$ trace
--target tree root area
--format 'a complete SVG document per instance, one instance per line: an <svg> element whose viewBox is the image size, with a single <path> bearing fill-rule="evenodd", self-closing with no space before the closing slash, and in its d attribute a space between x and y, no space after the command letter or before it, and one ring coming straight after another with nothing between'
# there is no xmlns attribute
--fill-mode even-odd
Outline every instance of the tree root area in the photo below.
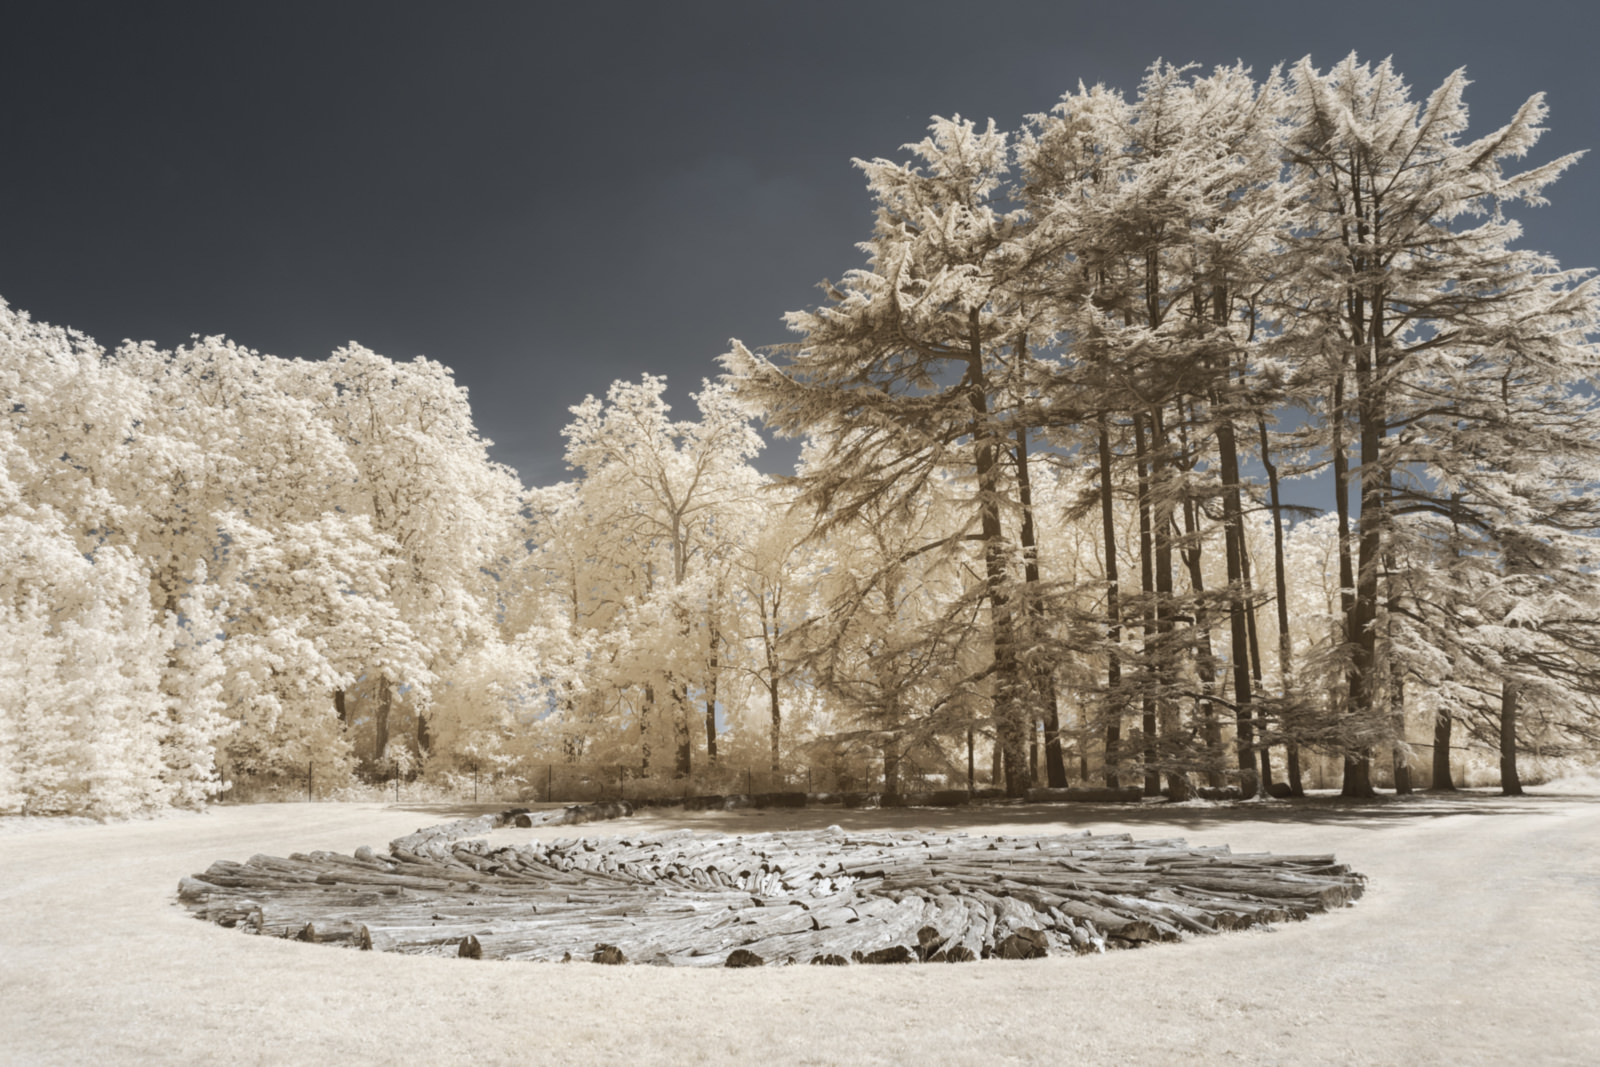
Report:
<svg viewBox="0 0 1600 1067"><path fill-rule="evenodd" d="M353 857L324 851L219 863L179 883L179 902L200 918L247 932L364 949L473 958L701 966L946 962L1091 953L1292 920L1350 904L1362 894L1365 879L1328 855L1232 854L1226 846L1200 847L1175 839L1135 841L1127 834L984 837L950 833L811 831L729 835L677 832L553 840L497 849L472 836L512 822L583 821L569 811L549 817L513 812L434 827L392 842L387 856L362 847Z"/></svg>

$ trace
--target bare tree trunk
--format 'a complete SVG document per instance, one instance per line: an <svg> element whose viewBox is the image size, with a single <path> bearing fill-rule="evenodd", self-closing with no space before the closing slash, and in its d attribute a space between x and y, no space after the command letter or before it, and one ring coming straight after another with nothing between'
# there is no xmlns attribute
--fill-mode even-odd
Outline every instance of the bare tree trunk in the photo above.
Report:
<svg viewBox="0 0 1600 1067"><path fill-rule="evenodd" d="M966 732L967 776L967 790L970 797L976 791L975 765L975 729L969 725Z"/></svg>
<svg viewBox="0 0 1600 1067"><path fill-rule="evenodd" d="M1278 653L1283 700L1286 711L1296 699L1292 660L1292 639L1289 622L1285 554L1285 542L1277 465L1271 461L1270 445L1265 418L1258 423L1260 429L1262 462L1268 477L1274 536L1274 583L1276 612L1278 625ZM1279 724L1289 735L1286 740L1286 757L1290 796L1301 797L1305 796L1300 768L1298 743L1287 723Z"/></svg>
<svg viewBox="0 0 1600 1067"><path fill-rule="evenodd" d="M1209 615L1201 603L1206 589L1201 562L1202 546L1199 536L1198 509L1194 500L1185 499L1184 504L1184 520L1185 536L1192 543L1181 551L1196 600L1195 624L1198 644L1196 668L1201 680L1201 694L1198 700L1207 751L1207 782L1211 788L1222 788L1225 783L1222 771L1222 744L1219 724L1216 719L1214 699L1217 688L1217 662L1211 645Z"/></svg>
<svg viewBox="0 0 1600 1067"><path fill-rule="evenodd" d="M685 686L674 684L671 689L673 708L673 728L676 752L675 775L684 778L690 777L692 773L692 739L689 721L689 710Z"/></svg>
<svg viewBox="0 0 1600 1067"><path fill-rule="evenodd" d="M767 669L767 685L769 697L770 725L770 758L771 772L775 775L780 773L781 710L779 688L779 666L776 646L777 642L778 612L777 597L775 593L772 620L769 628L765 597L758 597L757 602L761 617L763 632L763 646Z"/></svg>
<svg viewBox="0 0 1600 1067"><path fill-rule="evenodd" d="M1174 759L1179 756L1176 740L1179 736L1178 710L1172 696L1176 651L1172 646L1176 620L1174 595L1173 550L1174 509L1169 481L1172 458L1162 407L1151 411L1151 453L1153 534L1157 630L1162 650L1156 675L1159 687L1157 714L1160 737L1156 750L1158 758ZM1167 770L1168 792L1175 801L1188 799L1189 783L1186 773L1175 767Z"/></svg>
<svg viewBox="0 0 1600 1067"><path fill-rule="evenodd" d="M1331 425L1333 439L1331 451L1335 478L1335 499L1339 530L1338 538L1341 606L1345 621L1341 636L1347 644L1351 642L1351 628L1355 620L1355 578L1350 542L1349 489L1350 475L1344 439L1346 420L1344 408L1344 378L1342 373L1335 379L1334 402ZM1366 754L1354 755L1347 753L1343 758L1342 796L1363 798L1375 795L1370 779L1370 762ZM1346 674L1345 715L1351 714L1353 672Z"/></svg>
<svg viewBox="0 0 1600 1067"><path fill-rule="evenodd" d="M1118 788L1120 784L1116 768L1119 757L1122 706L1120 664L1117 646L1120 641L1121 623L1118 599L1119 588L1112 485L1110 436L1106 416L1102 413L1099 417L1099 450L1100 472L1099 483L1107 592L1106 608L1109 640L1107 672L1107 693L1104 734L1104 784L1109 788Z"/></svg>
<svg viewBox="0 0 1600 1067"><path fill-rule="evenodd" d="M1392 748L1391 753L1395 791L1397 795L1410 795L1413 791L1413 787L1410 768L1408 759L1402 749L1397 745Z"/></svg>
<svg viewBox="0 0 1600 1067"><path fill-rule="evenodd" d="M1450 759L1453 725L1453 720L1449 708L1442 705L1436 709L1435 715L1430 782L1430 791L1456 792L1452 774ZM1450 506L1452 523L1451 553L1453 557L1459 557L1460 547L1459 510L1461 497L1460 493L1452 493Z"/></svg>
<svg viewBox="0 0 1600 1067"><path fill-rule="evenodd" d="M1033 513L1026 430L1021 428L1017 434L1016 462L1018 475L1019 500L1022 506L1021 539L1024 560L1027 615L1038 640L1044 625L1043 609L1039 592L1040 576L1039 557ZM1033 687L1042 707L1044 717L1046 777L1050 788L1065 787L1067 781L1060 734L1059 707L1053 670L1044 669L1032 671ZM1038 777L1036 753L1031 759L1034 777Z"/></svg>
<svg viewBox="0 0 1600 1067"><path fill-rule="evenodd" d="M774 678L769 686L770 721L771 725L770 750L770 768L773 775L779 774L781 770L780 752L781 712L777 682Z"/></svg>
<svg viewBox="0 0 1600 1067"><path fill-rule="evenodd" d="M1155 659L1153 645L1156 629L1153 550L1150 499L1150 483L1145 419L1141 412L1133 416L1135 442L1141 590L1143 597L1141 643L1145 664L1141 680L1141 718L1144 777L1143 790L1145 796L1159 796L1161 790L1157 746L1156 702L1152 690Z"/></svg>
<svg viewBox="0 0 1600 1067"><path fill-rule="evenodd" d="M1400 745L1395 745L1392 749L1392 760L1395 791L1397 795L1407 795L1413 793L1413 787L1409 762ZM1403 729L1404 723L1404 680L1397 677L1393 679L1395 712ZM1405 737L1402 729L1401 738Z"/></svg>
<svg viewBox="0 0 1600 1067"><path fill-rule="evenodd" d="M1519 796L1524 795L1517 769L1517 752L1516 723L1521 687L1508 678L1502 680L1501 712L1499 725L1500 739L1500 763L1502 796Z"/></svg>
<svg viewBox="0 0 1600 1067"><path fill-rule="evenodd" d="M1357 347L1357 409L1361 451L1360 492L1361 506L1358 518L1358 553L1355 592L1347 639L1352 647L1350 675L1350 699L1354 713L1369 723L1375 720L1384 687L1378 678L1377 617L1380 563L1382 558L1382 518L1387 477L1381 474L1381 443L1384 431L1378 383L1383 371L1365 344ZM1362 793L1345 795L1375 796L1368 770ZM1381 337L1380 324L1374 324L1373 337ZM1363 753L1362 759L1370 762L1370 754Z"/></svg>
<svg viewBox="0 0 1600 1067"><path fill-rule="evenodd" d="M1257 693L1263 689L1263 670L1258 635L1256 604L1253 586L1251 558L1247 541L1241 528L1240 542L1244 600L1247 606L1246 621L1253 683ZM1258 783L1258 796L1269 796L1273 780L1266 722L1262 720L1260 724L1260 775Z"/></svg>
<svg viewBox="0 0 1600 1067"><path fill-rule="evenodd" d="M385 676L380 676L378 681L379 693L378 706L375 716L374 763L375 767L384 760L389 742L389 728L392 705L392 689L390 680Z"/></svg>
<svg viewBox="0 0 1600 1067"><path fill-rule="evenodd" d="M1217 420L1217 434L1223 487L1224 539L1227 573L1230 587L1229 598L1232 674L1236 720L1236 745L1242 792L1253 796L1258 790L1258 777L1255 761L1250 657L1243 571L1243 549L1242 508L1238 456L1231 418L1224 416Z"/></svg>
<svg viewBox="0 0 1600 1067"><path fill-rule="evenodd" d="M994 680L994 703L997 737L1005 767L1007 795L1015 797L1025 796L1030 784L1023 752L1023 709L1013 607L1006 567L1006 547L999 506L999 465L996 461L994 433L989 417L987 390L982 354L980 312L974 307L969 314L969 350L964 380L973 414L972 422L974 461L978 485L981 532L984 544L985 580L993 632Z"/></svg>
<svg viewBox="0 0 1600 1067"><path fill-rule="evenodd" d="M1344 769L1341 796L1361 798L1369 798L1375 796L1376 792L1371 780L1371 767L1370 758L1364 754L1356 758L1347 754L1344 758Z"/></svg>
<svg viewBox="0 0 1600 1067"><path fill-rule="evenodd" d="M714 616L708 619L709 642L708 673L705 690L705 723L708 763L712 767L716 766L718 759L717 734L715 714L718 685L718 653L719 633Z"/></svg>
<svg viewBox="0 0 1600 1067"><path fill-rule="evenodd" d="M646 776L650 773L652 750L649 731L650 717L655 713L655 694L653 685L647 683L644 688L644 701L640 711L639 724L641 751L641 775Z"/></svg>
<svg viewBox="0 0 1600 1067"><path fill-rule="evenodd" d="M1435 720L1430 789L1434 791L1456 792L1451 769L1450 756L1453 727L1453 721L1449 711L1441 706L1436 713Z"/></svg>

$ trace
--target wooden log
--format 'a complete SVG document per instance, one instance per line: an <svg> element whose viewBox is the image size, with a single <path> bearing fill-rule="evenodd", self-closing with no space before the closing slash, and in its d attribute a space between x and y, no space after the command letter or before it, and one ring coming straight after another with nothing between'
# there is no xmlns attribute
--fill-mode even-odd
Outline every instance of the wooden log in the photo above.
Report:
<svg viewBox="0 0 1600 1067"><path fill-rule="evenodd" d="M459 951L467 937L478 938L483 956L524 959L591 958L596 944L614 946L631 961L720 966L740 947L770 963L830 957L934 962L993 956L1030 958L1040 953L1088 952L1307 916L1357 899L1364 881L1330 856L1231 855L1225 847L1194 847L1180 840L1134 841L1130 835L1010 835L994 838L903 832L848 834L838 829L731 836L688 833L578 838L498 848L466 835L484 822L466 819L395 840L387 857L366 849L351 857L325 851L219 862L178 884L179 903L219 924L346 945L433 954Z"/></svg>

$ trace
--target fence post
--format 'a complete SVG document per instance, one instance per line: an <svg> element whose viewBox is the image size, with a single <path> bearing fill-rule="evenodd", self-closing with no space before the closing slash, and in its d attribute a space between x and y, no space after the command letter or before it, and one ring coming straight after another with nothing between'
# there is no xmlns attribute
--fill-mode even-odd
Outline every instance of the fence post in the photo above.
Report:
<svg viewBox="0 0 1600 1067"><path fill-rule="evenodd" d="M307 797L309 803L313 800L313 761L308 761L307 788Z"/></svg>
<svg viewBox="0 0 1600 1067"><path fill-rule="evenodd" d="M479 792L479 765L475 760L474 765L474 803L478 802Z"/></svg>

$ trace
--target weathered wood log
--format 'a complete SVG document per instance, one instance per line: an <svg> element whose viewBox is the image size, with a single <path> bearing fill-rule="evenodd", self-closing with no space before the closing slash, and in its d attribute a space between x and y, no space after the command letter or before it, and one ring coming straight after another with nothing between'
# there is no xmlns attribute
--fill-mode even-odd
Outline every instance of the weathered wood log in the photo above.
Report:
<svg viewBox="0 0 1600 1067"><path fill-rule="evenodd" d="M1224 847L1193 847L1180 840L1134 841L1129 834L983 837L905 832L848 833L839 829L732 836L681 832L599 838L568 838L499 848L472 836L532 814L522 811L443 824L393 841L387 857L365 847L352 856L323 852L219 862L178 884L178 901L199 917L233 928L355 948L465 957L722 966L822 962L941 962L1088 953L1305 917L1358 899L1365 880L1329 855L1234 855Z"/></svg>

